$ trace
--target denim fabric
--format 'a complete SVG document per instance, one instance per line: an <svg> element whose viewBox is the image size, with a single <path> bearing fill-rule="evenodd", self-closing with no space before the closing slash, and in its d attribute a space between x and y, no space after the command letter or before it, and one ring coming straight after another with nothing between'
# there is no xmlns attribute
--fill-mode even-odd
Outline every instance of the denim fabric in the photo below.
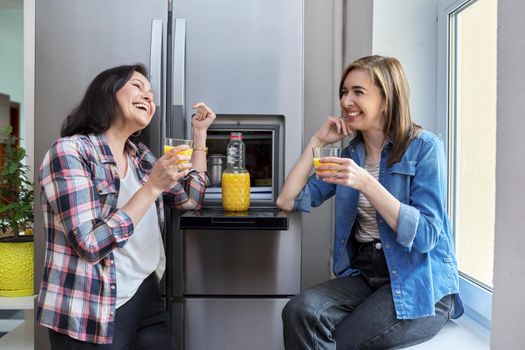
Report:
<svg viewBox="0 0 525 350"><path fill-rule="evenodd" d="M175 344L171 336L171 328L169 320L169 316L162 302L160 292L158 279L153 272L141 285L133 297L120 307L116 309L114 337L112 344L98 344L80 341L69 336L49 329L51 349L64 350L62 349L79 350L121 350L138 349L161 350L176 350Z"/></svg>
<svg viewBox="0 0 525 350"><path fill-rule="evenodd" d="M452 234L446 209L447 177L446 163L442 141L438 137L427 131L422 131L418 137L411 141L401 160L391 166L386 165L392 143L390 139L382 150L380 164L379 182L401 202L397 232L392 230L378 213L377 224L389 271L397 319L412 319L435 315L434 305L446 295L454 294L455 312L454 318L458 317L464 312L459 295L459 284L456 258L454 251ZM334 256L333 271L337 277L354 276L360 272L351 266L356 251L355 240L351 239L353 227L356 219L359 192L348 187L326 183L312 176L303 190L295 200L295 211L307 211L335 195L335 217ZM342 153L342 157L352 158L359 166L364 166L365 158L365 148L361 137L357 136Z"/></svg>
<svg viewBox="0 0 525 350"><path fill-rule="evenodd" d="M304 291L287 303L282 314L285 346L287 350L370 349L397 349L423 342L433 337L451 317L453 306L453 296L445 296L435 305L436 315L410 320L399 320L396 316L388 275L388 271L382 249L376 246L376 242L358 246L354 267L359 269L360 275L341 277L325 282Z"/></svg>

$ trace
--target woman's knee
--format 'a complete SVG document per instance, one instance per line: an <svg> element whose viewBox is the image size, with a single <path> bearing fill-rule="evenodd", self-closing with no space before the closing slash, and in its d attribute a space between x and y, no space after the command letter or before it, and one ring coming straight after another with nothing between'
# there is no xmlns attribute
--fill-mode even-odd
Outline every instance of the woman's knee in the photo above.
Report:
<svg viewBox="0 0 525 350"><path fill-rule="evenodd" d="M316 297L307 291L305 291L297 295L290 300L285 306L282 312L282 317L283 321L291 320L306 319L310 319L315 318L318 311L318 301Z"/></svg>

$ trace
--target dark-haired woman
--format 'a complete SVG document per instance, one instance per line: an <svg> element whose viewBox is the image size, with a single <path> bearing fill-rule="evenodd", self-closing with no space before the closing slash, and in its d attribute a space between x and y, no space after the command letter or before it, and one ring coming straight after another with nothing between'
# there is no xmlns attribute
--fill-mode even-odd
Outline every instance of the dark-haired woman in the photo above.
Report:
<svg viewBox="0 0 525 350"><path fill-rule="evenodd" d="M135 144L129 137L146 127L150 122L155 111L153 96L146 69L143 65L125 65L103 71L90 84L80 104L64 122L60 137L45 155L40 171L41 201L44 213L47 244L43 279L38 299L37 317L41 324L49 329L51 348L56 349L173 349L168 315L161 302L159 284L165 268L165 259L161 233L164 202L184 210L200 208L206 184L206 131L216 116L204 103L196 103L193 121L194 152L192 157L176 154L188 146L179 146L157 160L143 144Z"/></svg>
<svg viewBox="0 0 525 350"><path fill-rule="evenodd" d="M309 211L335 195L335 225L333 269L336 278L303 291L289 302L283 311L285 349L396 349L406 347L432 338L450 318L460 317L463 310L458 293L458 275L452 235L446 210L446 164L442 142L434 135L413 123L409 112L409 91L405 74L398 59L378 56L368 56L351 63L343 73L339 89L342 117L329 117L311 139L303 154L288 176L277 201L278 206L285 210ZM308 176L312 168L312 148L336 142L353 133L357 134L339 157L322 157L316 170L320 179Z"/></svg>

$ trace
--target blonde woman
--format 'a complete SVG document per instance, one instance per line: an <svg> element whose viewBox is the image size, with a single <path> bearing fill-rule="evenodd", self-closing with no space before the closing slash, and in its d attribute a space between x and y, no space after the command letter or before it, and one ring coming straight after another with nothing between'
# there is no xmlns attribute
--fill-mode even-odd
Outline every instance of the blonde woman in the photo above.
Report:
<svg viewBox="0 0 525 350"><path fill-rule="evenodd" d="M283 311L285 349L398 349L425 341L433 337L449 319L458 317L464 312L459 296L457 267L452 235L446 210L446 163L441 140L412 121L409 109L409 89L404 71L397 58L370 56L356 60L345 69L339 87L341 117L329 117L311 139L302 155L288 176L277 201L278 206L284 210L308 211L335 195L335 229L333 269L336 278L303 291L289 302ZM334 143L351 134L355 136L340 157L321 158L321 163L316 169L319 179L309 175L312 168L312 148Z"/></svg>

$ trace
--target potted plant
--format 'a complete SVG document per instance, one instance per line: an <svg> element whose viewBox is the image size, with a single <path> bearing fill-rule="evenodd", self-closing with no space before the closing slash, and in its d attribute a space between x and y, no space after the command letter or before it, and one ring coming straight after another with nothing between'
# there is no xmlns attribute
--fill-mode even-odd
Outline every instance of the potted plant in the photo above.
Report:
<svg viewBox="0 0 525 350"><path fill-rule="evenodd" d="M26 153L24 149L18 145L16 136L12 135L12 127L0 127L0 142L4 144L3 162L0 167L0 296L22 296L33 295L34 291L33 284L34 268L33 264L34 258L33 235L34 209L34 195L33 184L28 178L29 166L23 163Z"/></svg>

